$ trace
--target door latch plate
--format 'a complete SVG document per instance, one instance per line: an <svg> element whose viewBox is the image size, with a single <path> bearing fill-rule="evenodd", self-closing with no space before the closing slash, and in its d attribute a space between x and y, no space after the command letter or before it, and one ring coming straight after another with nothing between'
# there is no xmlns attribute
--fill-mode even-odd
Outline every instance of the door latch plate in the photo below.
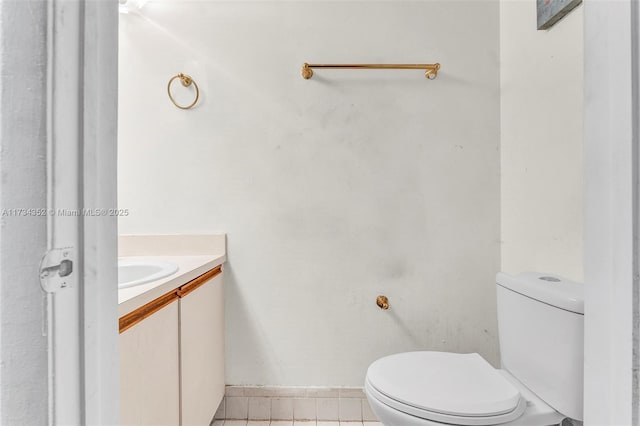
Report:
<svg viewBox="0 0 640 426"><path fill-rule="evenodd" d="M75 251L73 247L51 249L47 252L42 259L40 266L40 283L43 290L48 293L53 293L61 289L75 286L77 279L77 273L74 273Z"/></svg>

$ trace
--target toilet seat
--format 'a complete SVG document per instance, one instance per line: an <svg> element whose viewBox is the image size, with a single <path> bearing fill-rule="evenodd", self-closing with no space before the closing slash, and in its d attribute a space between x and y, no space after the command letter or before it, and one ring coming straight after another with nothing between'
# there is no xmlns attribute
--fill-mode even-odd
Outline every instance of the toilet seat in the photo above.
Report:
<svg viewBox="0 0 640 426"><path fill-rule="evenodd" d="M367 394L389 407L413 416L437 422L461 425L490 425L513 421L522 415L526 408L526 402L516 387L478 354L459 354L440 352L410 352L392 355L378 360L370 366L365 383Z"/></svg>

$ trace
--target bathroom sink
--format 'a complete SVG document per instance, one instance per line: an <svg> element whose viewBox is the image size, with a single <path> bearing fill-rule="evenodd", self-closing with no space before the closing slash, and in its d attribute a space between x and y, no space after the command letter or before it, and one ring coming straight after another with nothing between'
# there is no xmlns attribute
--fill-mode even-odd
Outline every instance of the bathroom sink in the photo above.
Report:
<svg viewBox="0 0 640 426"><path fill-rule="evenodd" d="M167 277L177 272L178 266L172 263L150 260L118 259L118 288L120 289L139 285Z"/></svg>

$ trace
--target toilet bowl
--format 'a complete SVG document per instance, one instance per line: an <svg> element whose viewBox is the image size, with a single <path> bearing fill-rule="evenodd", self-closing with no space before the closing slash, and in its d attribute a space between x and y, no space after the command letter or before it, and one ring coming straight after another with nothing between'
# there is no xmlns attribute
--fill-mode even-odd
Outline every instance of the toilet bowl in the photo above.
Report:
<svg viewBox="0 0 640 426"><path fill-rule="evenodd" d="M442 352L408 352L394 355L377 360L369 368L365 383L365 392L371 408L378 419L386 426L424 426L473 425L546 426L559 424L565 417L559 413L535 395L505 370L495 369L478 354L458 354Z"/></svg>
<svg viewBox="0 0 640 426"><path fill-rule="evenodd" d="M566 418L582 421L584 300L582 285L554 275L529 272L513 276L498 272L496 277L498 324L502 369L496 369L477 353L461 354L457 353L426 351L400 353L380 358L369 366L365 381L365 392L372 410L384 426L479 426L483 425L536 426L558 425Z"/></svg>

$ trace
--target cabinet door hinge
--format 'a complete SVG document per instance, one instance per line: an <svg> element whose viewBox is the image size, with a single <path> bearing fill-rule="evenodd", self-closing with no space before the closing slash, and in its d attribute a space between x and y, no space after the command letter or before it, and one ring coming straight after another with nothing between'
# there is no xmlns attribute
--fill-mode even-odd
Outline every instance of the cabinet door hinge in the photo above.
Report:
<svg viewBox="0 0 640 426"><path fill-rule="evenodd" d="M50 250L44 255L40 265L40 281L42 289L48 293L53 293L61 289L75 286L77 278L77 273L74 273L75 252L75 248L70 247L60 248Z"/></svg>

